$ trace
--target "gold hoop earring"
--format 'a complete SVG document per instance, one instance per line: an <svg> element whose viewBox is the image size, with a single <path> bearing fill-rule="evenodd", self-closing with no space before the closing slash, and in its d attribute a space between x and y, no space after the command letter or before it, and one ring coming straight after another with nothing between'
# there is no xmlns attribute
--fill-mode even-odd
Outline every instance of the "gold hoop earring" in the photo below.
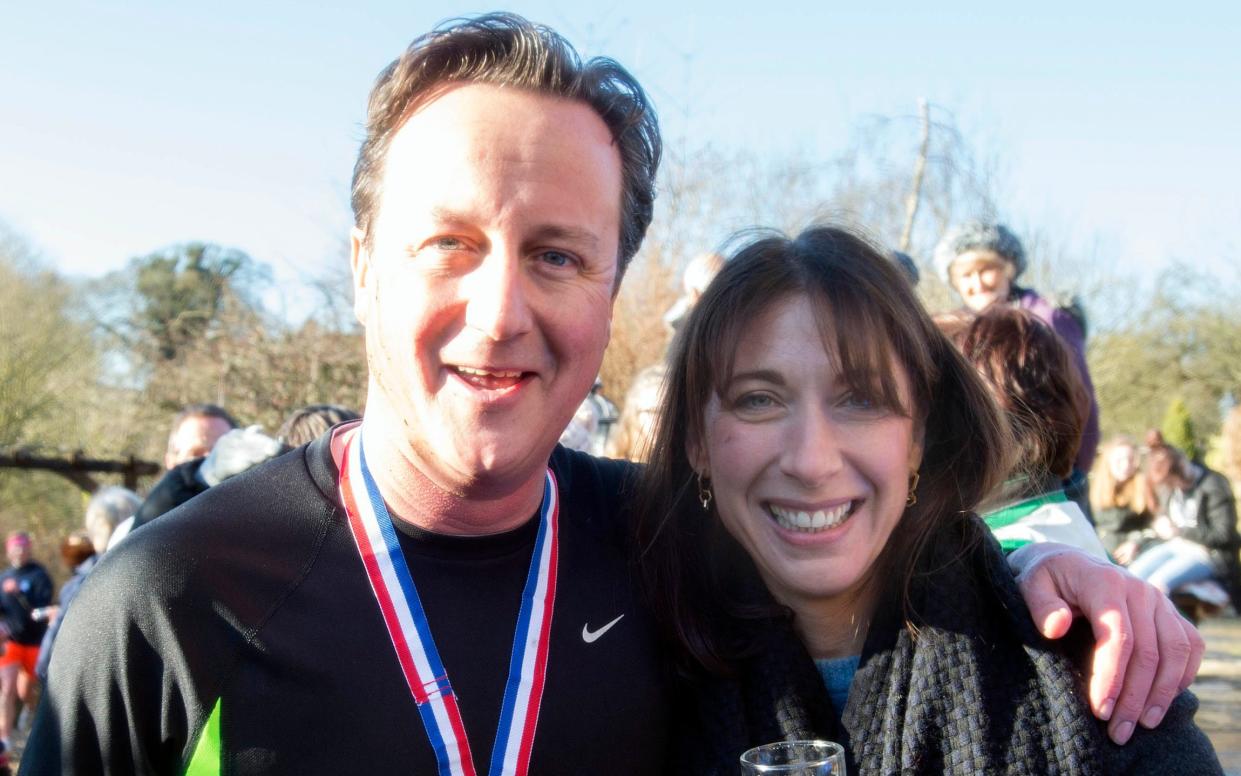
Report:
<svg viewBox="0 0 1241 776"><path fill-rule="evenodd" d="M908 491L906 505L911 506L915 505L917 501L916 489L920 479L920 475L918 471L911 472L912 473Z"/></svg>
<svg viewBox="0 0 1241 776"><path fill-rule="evenodd" d="M713 495L710 489L709 478L704 481L703 477L700 472L697 476L698 498L704 511L709 510L709 506Z"/></svg>

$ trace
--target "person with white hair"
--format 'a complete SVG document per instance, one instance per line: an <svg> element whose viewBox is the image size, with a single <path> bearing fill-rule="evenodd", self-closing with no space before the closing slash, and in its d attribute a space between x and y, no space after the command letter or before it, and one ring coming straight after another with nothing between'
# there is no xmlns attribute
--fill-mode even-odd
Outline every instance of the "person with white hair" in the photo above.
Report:
<svg viewBox="0 0 1241 776"><path fill-rule="evenodd" d="M1004 224L974 220L955 226L944 235L935 250L935 265L948 283L960 296L969 312L978 314L995 304L1005 304L1027 310L1046 323L1068 344L1073 354L1073 359L1090 397L1089 413L1075 461L1075 479L1084 482L1084 475L1091 469L1100 439L1098 405L1085 356L1086 327L1084 317L1076 303L1061 304L1029 288L1018 285L1017 280L1027 268L1027 255L1019 238Z"/></svg>
<svg viewBox="0 0 1241 776"><path fill-rule="evenodd" d="M62 586L58 599L59 605L46 612L48 627L44 635L34 673L41 681L46 684L52 651L63 616L90 572L107 549L113 533L120 524L132 517L142 503L142 499L134 492L124 487L109 486L97 490L88 503L84 518L84 533L92 551L84 557L75 557L71 565L72 575ZM62 545L62 555L67 560L72 557L73 534Z"/></svg>

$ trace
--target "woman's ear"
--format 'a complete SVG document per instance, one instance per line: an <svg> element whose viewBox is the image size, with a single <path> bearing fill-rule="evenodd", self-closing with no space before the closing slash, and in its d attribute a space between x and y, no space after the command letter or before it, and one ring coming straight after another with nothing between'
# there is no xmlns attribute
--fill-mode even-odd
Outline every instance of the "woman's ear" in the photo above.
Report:
<svg viewBox="0 0 1241 776"><path fill-rule="evenodd" d="M709 457L706 452L705 448L697 438L691 435L686 442L686 454L690 465L699 476L704 477L710 477L710 466Z"/></svg>
<svg viewBox="0 0 1241 776"><path fill-rule="evenodd" d="M921 419L915 419L912 431L912 437L909 454L909 459L908 463L910 472L919 472L923 457L925 446L925 420Z"/></svg>

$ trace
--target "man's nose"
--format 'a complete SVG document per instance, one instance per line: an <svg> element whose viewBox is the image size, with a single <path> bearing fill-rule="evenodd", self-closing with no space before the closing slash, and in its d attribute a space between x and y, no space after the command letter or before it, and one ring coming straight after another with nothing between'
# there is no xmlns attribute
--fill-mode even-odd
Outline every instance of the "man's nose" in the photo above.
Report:
<svg viewBox="0 0 1241 776"><path fill-rule="evenodd" d="M531 328L532 317L519 256L503 249L496 249L487 255L465 278L461 288L465 298L465 325L493 340L502 341L521 335Z"/></svg>
<svg viewBox="0 0 1241 776"><path fill-rule="evenodd" d="M841 445L841 432L826 409L816 408L803 414L790 423L780 464L782 472L807 487L818 486L842 469L844 462Z"/></svg>

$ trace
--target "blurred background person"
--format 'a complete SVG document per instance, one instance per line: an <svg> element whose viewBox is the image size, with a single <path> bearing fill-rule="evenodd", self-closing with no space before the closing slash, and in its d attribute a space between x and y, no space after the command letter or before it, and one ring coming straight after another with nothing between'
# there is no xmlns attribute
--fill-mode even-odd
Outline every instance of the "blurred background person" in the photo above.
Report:
<svg viewBox="0 0 1241 776"><path fill-rule="evenodd" d="M339 405L329 404L313 404L295 410L286 417L276 435L276 439L287 448L296 448L315 440L330 428L345 421L358 419L362 416L354 410Z"/></svg>
<svg viewBox="0 0 1241 776"><path fill-rule="evenodd" d="M166 460L175 460L181 454L193 453L194 457L177 461L151 489L133 517L117 527L108 545L113 547L131 532L177 507L216 484L278 454L282 448L278 441L268 436L256 425L238 429L234 419L221 408L208 404L190 405L178 415L180 426L175 423ZM176 447L177 455L173 456L173 440L182 433L182 440L198 439L198 443L189 447ZM204 431L200 436L177 430L187 427ZM202 413L224 413L226 421L217 414ZM224 429L224 422L233 424ZM222 429L221 435L211 435Z"/></svg>
<svg viewBox="0 0 1241 776"><path fill-rule="evenodd" d="M1106 559L1108 555L1081 508L1066 495L1063 485L1073 467L1088 413L1089 399L1078 371L1072 367L1070 351L1062 339L1031 312L1007 306L995 306L980 313L964 335L961 348L966 358L982 376L1007 421L1017 455L999 492L989 495L982 511L984 520L1007 551L1035 542L1054 541L1069 544Z"/></svg>
<svg viewBox="0 0 1241 776"><path fill-rule="evenodd" d="M645 368L637 374L626 395L619 420L608 441L607 457L625 459L641 463L646 462L649 456L649 446L654 435L667 368L663 363Z"/></svg>
<svg viewBox="0 0 1241 776"><path fill-rule="evenodd" d="M683 293L674 303L664 316L664 322L674 333L680 330L681 326L711 281L723 267L725 260L723 256L717 253L703 253L693 258L687 265L682 275Z"/></svg>
<svg viewBox="0 0 1241 776"><path fill-rule="evenodd" d="M39 649L47 624L33 617L34 610L51 605L53 591L52 581L45 568L32 559L32 544L30 535L24 531L13 531L6 537L5 550L10 567L0 575L0 703L0 759L5 756L16 721L17 700L29 705L34 680Z"/></svg>
<svg viewBox="0 0 1241 776"><path fill-rule="evenodd" d="M1230 484L1221 474L1189 460L1182 452L1167 444L1158 444L1148 451L1147 476L1155 491L1166 493L1166 500L1152 523L1152 529L1160 541L1141 552L1129 566L1130 571L1167 593L1172 593L1184 585L1210 579L1220 581L1236 608L1241 612L1241 538L1238 534L1236 502Z"/></svg>
<svg viewBox="0 0 1241 776"><path fill-rule="evenodd" d="M42 641L36 668L36 676L46 684L48 667L55 639L64 616L86 577L109 546L110 539L117 526L132 517L143 501L136 493L124 487L108 486L95 492L88 503L84 518L84 530L70 534L61 544L61 558L72 575L61 588L57 607L49 612L47 629Z"/></svg>
<svg viewBox="0 0 1241 776"><path fill-rule="evenodd" d="M593 384L590 392L584 400L562 434L559 444L597 456L606 455L607 444L612 428L619 420L619 412L615 404L602 394L602 377L598 376Z"/></svg>
<svg viewBox="0 0 1241 776"><path fill-rule="evenodd" d="M1050 326L1069 346L1089 401L1089 412L1083 430L1080 446L1075 456L1073 482L1070 486L1071 495L1089 508L1084 496L1085 476L1091 469L1100 437L1097 401L1085 356L1085 323L1080 308L1055 304L1034 290L1016 284L1027 265L1025 250L1017 236L1002 224L970 221L949 229L935 249L935 263L951 287L959 294L967 309L977 314L995 305L1005 305L1027 310Z"/></svg>
<svg viewBox="0 0 1241 776"><path fill-rule="evenodd" d="M165 470L171 470L178 465L191 460L205 457L223 435L239 426L236 420L220 406L208 403L186 405L174 418L164 458Z"/></svg>
<svg viewBox="0 0 1241 776"><path fill-rule="evenodd" d="M893 249L889 253L890 258L901 270L912 286L917 286L920 281L920 271L910 255L902 251Z"/></svg>
<svg viewBox="0 0 1241 776"><path fill-rule="evenodd" d="M1150 528L1152 514L1147 499L1147 484L1140 468L1140 452L1135 440L1125 435L1118 435L1110 440L1101 450L1090 478L1090 501L1098 534L1105 547L1119 564L1128 565L1136 556L1146 531Z"/></svg>
<svg viewBox="0 0 1241 776"><path fill-rule="evenodd" d="M164 459L166 472L148 493L142 507L131 517L116 527L112 535L111 544L119 543L130 531L179 505L204 489L195 479L201 461L224 435L239 427L236 419L223 408L212 403L197 403L185 406L173 417Z"/></svg>

